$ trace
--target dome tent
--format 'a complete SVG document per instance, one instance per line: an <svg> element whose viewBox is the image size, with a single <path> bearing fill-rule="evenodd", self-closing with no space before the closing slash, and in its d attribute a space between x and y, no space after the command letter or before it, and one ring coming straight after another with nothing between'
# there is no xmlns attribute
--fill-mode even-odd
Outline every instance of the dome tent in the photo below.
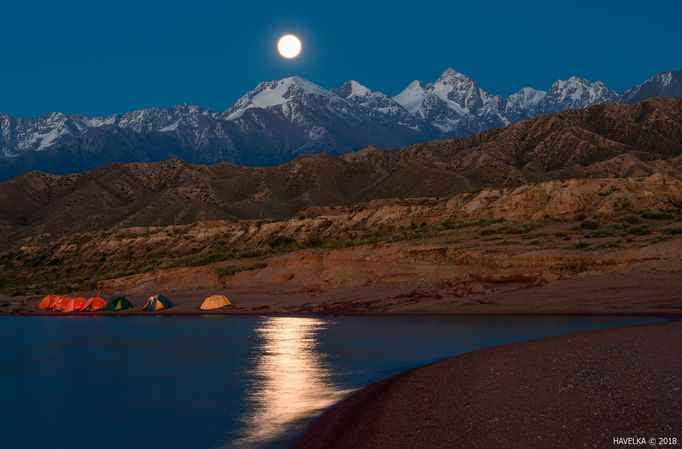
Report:
<svg viewBox="0 0 682 449"><path fill-rule="evenodd" d="M107 306L107 301L102 298L98 296L96 296L88 299L85 303L81 308L80 311L97 311L102 309Z"/></svg>
<svg viewBox="0 0 682 449"><path fill-rule="evenodd" d="M56 311L61 311L63 302L68 298L64 296L56 296L50 306L51 310Z"/></svg>
<svg viewBox="0 0 682 449"><path fill-rule="evenodd" d="M213 310L222 308L234 304L226 296L220 295L212 295L204 300L200 307L201 310Z"/></svg>
<svg viewBox="0 0 682 449"><path fill-rule="evenodd" d="M159 311L168 308L173 307L173 304L170 299L163 295L155 295L150 297L145 305L142 309L142 311L152 312L155 311Z"/></svg>
<svg viewBox="0 0 682 449"><path fill-rule="evenodd" d="M50 294L50 295L45 296L40 302L38 307L40 310L44 310L51 309L54 307L56 301L58 300L59 296Z"/></svg>
<svg viewBox="0 0 682 449"><path fill-rule="evenodd" d="M61 305L61 313L68 313L78 311L80 311L83 306L87 301L84 297L68 297L63 299Z"/></svg>
<svg viewBox="0 0 682 449"><path fill-rule="evenodd" d="M117 295L110 298L106 306L101 311L111 312L130 309L134 307L134 306L125 296Z"/></svg>

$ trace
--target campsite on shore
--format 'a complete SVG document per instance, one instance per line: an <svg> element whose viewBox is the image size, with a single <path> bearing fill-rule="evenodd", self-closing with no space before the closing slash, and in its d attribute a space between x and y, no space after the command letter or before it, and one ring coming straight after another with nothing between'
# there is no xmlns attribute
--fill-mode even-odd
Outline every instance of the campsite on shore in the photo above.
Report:
<svg viewBox="0 0 682 449"><path fill-rule="evenodd" d="M157 313L175 307L174 303L166 296L161 294L153 295L148 298L142 307L138 307L125 296L121 295L114 295L107 300L99 296L87 298L80 296L68 296L51 294L41 298L37 307L38 313L47 314L90 314L99 312L99 314L144 312L151 313ZM234 305L226 296L214 294L205 298L197 307L202 313L219 310Z"/></svg>
<svg viewBox="0 0 682 449"><path fill-rule="evenodd" d="M682 449L682 0L653 3L623 0L563 2L501 1L125 1L0 0L0 317L0 449Z"/></svg>

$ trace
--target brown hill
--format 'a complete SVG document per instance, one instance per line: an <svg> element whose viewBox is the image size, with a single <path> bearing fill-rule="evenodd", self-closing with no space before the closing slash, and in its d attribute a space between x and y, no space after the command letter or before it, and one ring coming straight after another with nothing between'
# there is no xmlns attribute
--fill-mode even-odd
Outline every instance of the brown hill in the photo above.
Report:
<svg viewBox="0 0 682 449"><path fill-rule="evenodd" d="M400 150L380 150L372 148L340 157L325 155L307 156L278 167L264 168L246 168L224 163L215 165L191 165L177 161L109 165L84 173L60 177L34 172L0 184L0 228L5 246L27 236L47 241L64 234L134 226L163 226L235 218L288 218L307 206L349 204L382 198L450 196L491 186L514 187L531 182L568 178L644 176L654 173L666 173L677 177L682 171L682 100L653 99L634 105L610 104L544 116L470 138L414 145Z"/></svg>
<svg viewBox="0 0 682 449"><path fill-rule="evenodd" d="M233 273L270 267L268 281L246 278L244 285L265 285L271 292L295 287L302 291L314 284L316 289L334 288L338 283L360 285L375 279L362 272L349 276L348 271L355 262L339 259L341 249L366 245L358 254L375 253L377 245L396 244L398 253L402 253L401 244L414 241L446 244L459 250L475 250L476 255L459 260L456 264L432 261L423 269L446 270L448 276L472 276L483 268L477 261L482 251L490 257L503 251L513 255L520 251L571 250L571 259L547 253L527 266L525 258L519 259L526 279L555 265L572 272L588 270L582 255L587 249L613 252L613 263L622 265L620 251L668 240L680 234L682 217L682 179L656 174L645 178L552 181L513 188L487 188L475 194L465 193L448 198L390 199L346 206L305 208L297 217L280 220L228 220L199 222L188 225L111 229L67 235L48 244L25 241L22 247L0 257L0 292L38 292L95 289L98 281L111 280L103 284L108 291L123 291L144 284L151 289L178 286L190 290L220 286L219 273ZM505 258L492 266L488 278L520 275L518 271L511 274ZM302 263L294 274L295 281L288 277L301 250L314 253L310 257L315 263ZM393 264L394 275L414 272L410 261ZM365 256L358 257L359 269L366 264ZM290 257L281 260L275 256L290 252ZM382 257L377 252L373 257L379 266ZM154 288L146 285L155 279ZM594 216L583 224L581 219ZM176 280L168 278L182 273Z"/></svg>

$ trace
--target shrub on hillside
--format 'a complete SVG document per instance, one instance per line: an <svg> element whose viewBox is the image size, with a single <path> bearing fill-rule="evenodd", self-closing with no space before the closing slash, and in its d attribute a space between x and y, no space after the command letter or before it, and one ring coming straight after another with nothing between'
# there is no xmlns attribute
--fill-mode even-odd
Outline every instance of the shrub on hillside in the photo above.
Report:
<svg viewBox="0 0 682 449"><path fill-rule="evenodd" d="M647 235L651 234L651 229L645 226L639 226L637 227L633 227L629 229L628 228L628 233L634 235L638 235L642 236L643 235Z"/></svg>
<svg viewBox="0 0 682 449"><path fill-rule="evenodd" d="M595 230L599 228L600 224L597 220L591 219L585 219L580 223L581 228L591 230Z"/></svg>
<svg viewBox="0 0 682 449"><path fill-rule="evenodd" d="M643 218L647 219L656 220L669 220L675 218L672 214L665 212L650 211L646 211L641 214Z"/></svg>
<svg viewBox="0 0 682 449"><path fill-rule="evenodd" d="M294 243L296 241L295 240L289 237L280 235L276 235L269 239L268 244L271 248L277 248Z"/></svg>
<svg viewBox="0 0 682 449"><path fill-rule="evenodd" d="M632 214L628 214L623 217L623 221L630 224L641 224L641 219L639 216Z"/></svg>

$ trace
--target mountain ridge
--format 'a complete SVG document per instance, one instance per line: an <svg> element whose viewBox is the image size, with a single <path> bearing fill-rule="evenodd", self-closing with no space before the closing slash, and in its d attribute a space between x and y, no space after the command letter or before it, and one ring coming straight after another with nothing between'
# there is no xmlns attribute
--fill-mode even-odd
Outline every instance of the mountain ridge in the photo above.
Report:
<svg viewBox="0 0 682 449"><path fill-rule="evenodd" d="M58 176L34 171L0 184L0 226L6 239L13 240L22 236L34 236L38 241L51 236L106 227L155 226L185 224L201 220L247 219L262 220L292 217L307 207L340 205L390 198L450 196L490 187L515 187L529 183L576 178L641 177L658 173L678 177L682 174L682 100L651 99L634 105L615 104L597 105L586 109L565 111L524 121L502 129L489 130L473 137L416 144L395 150L385 150L369 147L361 151L337 156L327 154L307 155L279 166L264 168L245 167L225 162L212 165L193 165L178 160L150 163L116 163L78 174Z"/></svg>
<svg viewBox="0 0 682 449"><path fill-rule="evenodd" d="M36 169L59 174L83 171L111 162L148 162L176 158L195 163L212 163L224 160L251 166L270 166L280 164L301 155L322 152L341 154L357 150L369 145L393 148L425 141L467 136L544 114L609 102L636 102L658 94L673 97L682 95L682 72L662 72L619 95L602 83L575 77L553 83L547 91L525 88L505 98L486 91L474 80L452 69L447 69L434 83L415 81L393 98L351 80L338 88L328 90L300 77L291 77L262 83L239 99L231 108L221 112L186 104L165 108L152 108L99 117L50 113L38 119L17 118L0 113L0 181Z"/></svg>

